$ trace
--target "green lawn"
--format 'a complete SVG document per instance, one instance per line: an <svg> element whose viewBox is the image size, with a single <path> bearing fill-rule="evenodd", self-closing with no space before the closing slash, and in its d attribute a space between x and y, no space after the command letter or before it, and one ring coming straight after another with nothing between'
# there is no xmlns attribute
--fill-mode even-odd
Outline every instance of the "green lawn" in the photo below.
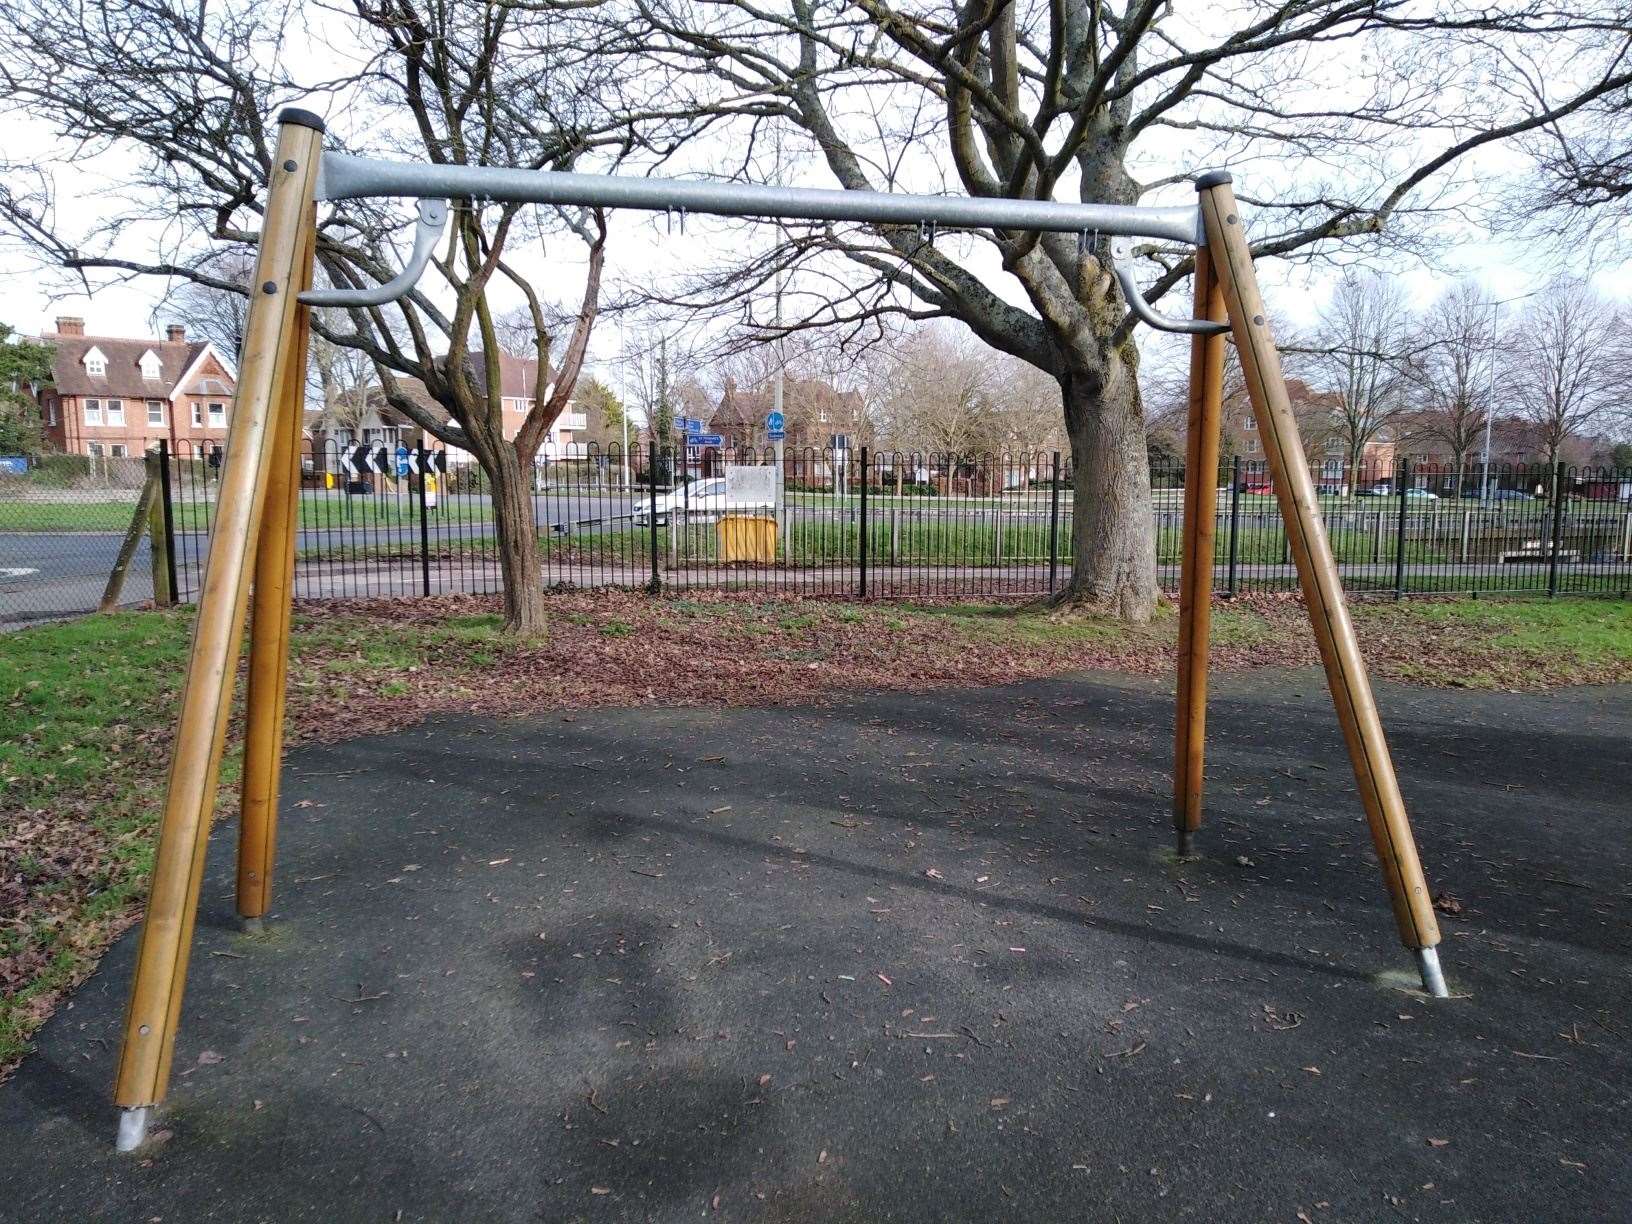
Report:
<svg viewBox="0 0 1632 1224"><path fill-rule="evenodd" d="M16 1055L38 1018L36 1005L80 977L141 894L151 863L152 798L159 776L152 762L166 760L170 728L155 717L172 703L191 620L185 614L119 613L8 634L0 658L0 770L11 824L0 843L0 909L19 916L0 925L0 964L8 968L0 987L0 1067ZM236 776L235 756L223 765L229 776Z"/></svg>
<svg viewBox="0 0 1632 1224"><path fill-rule="evenodd" d="M124 532L135 508L135 494L124 501L106 498L45 501L0 501L0 532L60 532L83 531ZM303 528L404 527L418 525L419 515L416 495L372 494L350 496L331 490L304 490L300 502L300 524ZM441 496L438 507L431 511L431 523L479 523L492 521L492 506L484 495ZM209 529L215 510L213 491L211 499L177 496L172 503L172 517L177 531L200 531Z"/></svg>
<svg viewBox="0 0 1632 1224"><path fill-rule="evenodd" d="M0 532L123 532L129 525L136 506L134 496L128 500L60 501L0 501Z"/></svg>

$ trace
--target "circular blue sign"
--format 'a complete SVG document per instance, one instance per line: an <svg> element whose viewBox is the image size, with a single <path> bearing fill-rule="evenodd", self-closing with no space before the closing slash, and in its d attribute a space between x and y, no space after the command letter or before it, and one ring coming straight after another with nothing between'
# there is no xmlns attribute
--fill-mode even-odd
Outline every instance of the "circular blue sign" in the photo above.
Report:
<svg viewBox="0 0 1632 1224"><path fill-rule="evenodd" d="M771 433L782 433L785 429L785 423L784 414L779 411L772 411L767 415L766 422L767 431Z"/></svg>

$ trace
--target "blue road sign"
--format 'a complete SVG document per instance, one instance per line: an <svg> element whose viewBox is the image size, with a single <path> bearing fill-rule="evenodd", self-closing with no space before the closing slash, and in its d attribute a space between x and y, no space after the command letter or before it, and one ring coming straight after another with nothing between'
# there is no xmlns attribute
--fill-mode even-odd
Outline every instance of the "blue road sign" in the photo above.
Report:
<svg viewBox="0 0 1632 1224"><path fill-rule="evenodd" d="M695 433L687 437L688 445L694 447L722 447L724 443L723 436L718 434L709 434Z"/></svg>
<svg viewBox="0 0 1632 1224"><path fill-rule="evenodd" d="M783 413L779 411L771 411L766 418L766 426L767 432L774 436L785 434L785 418Z"/></svg>
<svg viewBox="0 0 1632 1224"><path fill-rule="evenodd" d="M704 425L701 419L681 416L676 421L676 426L681 432L687 435L698 435L702 433Z"/></svg>
<svg viewBox="0 0 1632 1224"><path fill-rule="evenodd" d="M410 469L409 459L410 455L409 449L404 445L399 444L396 448L394 453L396 473L399 477L408 476Z"/></svg>

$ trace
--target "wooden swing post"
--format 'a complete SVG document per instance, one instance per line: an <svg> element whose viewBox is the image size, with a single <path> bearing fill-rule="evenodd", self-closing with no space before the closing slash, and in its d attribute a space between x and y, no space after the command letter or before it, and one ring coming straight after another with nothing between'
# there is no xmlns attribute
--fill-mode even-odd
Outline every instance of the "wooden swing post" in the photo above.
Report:
<svg viewBox="0 0 1632 1224"><path fill-rule="evenodd" d="M1179 858L1192 856L1202 811L1211 602L1213 578L1225 339L1221 333L1193 335L1189 380L1183 512L1178 655L1178 700L1175 730L1174 813ZM1212 321L1226 321L1224 298L1206 246L1199 246L1195 258L1194 318Z"/></svg>
<svg viewBox="0 0 1632 1224"><path fill-rule="evenodd" d="M296 295L309 281L313 239L313 212L323 130L321 121L303 111L282 112L239 366L238 387L193 636L115 1087L115 1101L121 1108L118 1147L128 1151L144 1141L151 1110L166 1094L183 994L256 551L265 515L268 485L291 396L298 401L303 379L294 369L302 349L295 332L303 319Z"/></svg>
<svg viewBox="0 0 1632 1224"><path fill-rule="evenodd" d="M237 910L246 932L258 931L270 906L286 696L296 540L298 529L306 363L309 341L309 307L296 304L292 359L285 364L277 394L278 404L271 465L255 560L237 874ZM315 238L315 208L311 204L300 263L306 271L299 288L310 288Z"/></svg>
<svg viewBox="0 0 1632 1224"><path fill-rule="evenodd" d="M1447 994L1435 949L1441 937L1382 726L1350 618L1303 449L1228 173L1214 172L1196 179L1211 264L1221 289L1259 434L1263 438L1270 472L1292 555L1403 944L1415 951L1425 990L1439 998Z"/></svg>

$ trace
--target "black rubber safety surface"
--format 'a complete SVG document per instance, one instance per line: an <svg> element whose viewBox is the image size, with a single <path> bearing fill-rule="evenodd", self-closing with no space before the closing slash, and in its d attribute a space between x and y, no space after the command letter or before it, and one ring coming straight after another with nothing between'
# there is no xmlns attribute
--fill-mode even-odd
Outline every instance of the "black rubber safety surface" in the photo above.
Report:
<svg viewBox="0 0 1632 1224"><path fill-rule="evenodd" d="M1625 1220L1632 1200L1632 748L1632 688L1493 695L1384 686L1378 694L1433 888L1444 893L1444 965L1457 999L1427 1001L1396 938L1328 698L1315 671L1223 675L1213 685L1208 821L1198 862L1170 859L1171 686L1103 675L990 689L862 695L820 708L603 710L503 723L437 719L403 733L293 752L285 775L276 911L265 936L239 935L232 915L232 827L215 835L170 1100L145 1151L116 1156L109 1092L136 941L124 938L0 1093L0 1217L9 1220L848 1220Z"/></svg>

